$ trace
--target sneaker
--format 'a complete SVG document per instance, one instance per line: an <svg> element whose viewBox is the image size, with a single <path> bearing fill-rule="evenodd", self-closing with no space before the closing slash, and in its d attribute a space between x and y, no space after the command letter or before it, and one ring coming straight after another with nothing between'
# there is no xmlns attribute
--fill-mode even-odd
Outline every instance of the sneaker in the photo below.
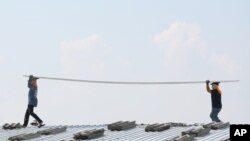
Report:
<svg viewBox="0 0 250 141"><path fill-rule="evenodd" d="M40 128L46 125L42 122L40 124L39 122L38 128Z"/></svg>
<svg viewBox="0 0 250 141"><path fill-rule="evenodd" d="M39 125L38 121L34 120L32 123L29 124L33 126L38 126Z"/></svg>

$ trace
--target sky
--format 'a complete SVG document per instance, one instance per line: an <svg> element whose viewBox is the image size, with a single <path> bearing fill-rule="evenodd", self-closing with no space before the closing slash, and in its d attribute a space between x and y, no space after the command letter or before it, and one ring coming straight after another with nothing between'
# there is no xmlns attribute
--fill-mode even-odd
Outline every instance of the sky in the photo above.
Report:
<svg viewBox="0 0 250 141"><path fill-rule="evenodd" d="M186 1L182 0L125 0L121 1L111 0L72 1L62 0L47 1L13 0L9 1L0 1L0 109L0 123L23 122L28 96L27 79L22 75L33 75L64 78L98 80L119 81L183 81L228 80L235 79L241 81L237 83L221 83L223 109L219 115L221 120L233 123L250 123L250 74L250 55L250 14L250 0L209 0L205 1L193 0ZM211 101L210 96L206 91L205 84L175 85L116 85L94 84L58 81L39 79L38 84L38 106L35 111L45 123L50 125L61 124L104 124L122 120L135 120L139 123L173 122L200 123L210 122Z"/></svg>

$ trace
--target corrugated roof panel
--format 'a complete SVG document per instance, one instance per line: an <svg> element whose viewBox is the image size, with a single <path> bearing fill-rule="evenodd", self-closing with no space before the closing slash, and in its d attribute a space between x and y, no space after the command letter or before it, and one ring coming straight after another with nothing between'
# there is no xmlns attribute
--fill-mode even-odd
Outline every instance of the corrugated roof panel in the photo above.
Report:
<svg viewBox="0 0 250 141"><path fill-rule="evenodd" d="M67 126L67 128L66 132L59 133L57 134L47 135L43 135L40 137L31 140L34 141L54 141L69 140L73 140L73 138L74 134L78 133L78 132L87 130L104 128L105 130L104 135L101 137L93 139L90 139L90 141L163 141L170 140L181 135L182 132L193 128L201 127L203 126L199 126L191 125L193 126L176 127L172 127L169 129L165 130L161 132L145 132L145 127L148 125L138 125L134 128L128 130L120 131L111 131L107 129L107 125L78 125L74 126ZM17 135L24 133L35 133L39 131L51 128L60 127L64 127L62 126L45 126L47 127L40 128L32 127L17 129L10 130L6 130L0 129L0 141L7 141L9 137ZM225 129L211 130L208 134L201 137L195 137L195 141L219 141L225 139L229 137L229 127L223 128Z"/></svg>

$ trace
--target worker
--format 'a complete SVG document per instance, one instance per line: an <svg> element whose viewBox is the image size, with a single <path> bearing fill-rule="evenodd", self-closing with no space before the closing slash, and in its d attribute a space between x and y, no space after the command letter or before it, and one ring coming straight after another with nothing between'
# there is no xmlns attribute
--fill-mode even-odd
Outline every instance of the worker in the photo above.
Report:
<svg viewBox="0 0 250 141"><path fill-rule="evenodd" d="M212 111L211 112L210 117L212 120L213 121L217 122L221 122L221 121L218 117L219 112L221 111L222 107L221 97L222 93L219 87L219 83L221 82L212 82L211 84L212 86L212 90L211 90L209 85L210 81L208 79L206 82L206 86L207 92L211 94L212 107Z"/></svg>
<svg viewBox="0 0 250 141"><path fill-rule="evenodd" d="M35 77L32 75L29 76L28 85L29 90L28 97L28 105L25 115L23 127L25 127L23 128L27 127L29 121L29 117L30 115L37 120L39 124L38 125L39 128L45 125L41 119L34 113L34 107L37 107L38 102L37 95L38 90L37 83L37 79L40 79L36 77Z"/></svg>

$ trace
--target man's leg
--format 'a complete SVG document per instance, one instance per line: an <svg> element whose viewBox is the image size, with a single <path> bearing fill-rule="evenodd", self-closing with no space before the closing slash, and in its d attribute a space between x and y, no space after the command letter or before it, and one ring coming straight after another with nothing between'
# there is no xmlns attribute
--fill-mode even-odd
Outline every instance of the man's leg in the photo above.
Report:
<svg viewBox="0 0 250 141"><path fill-rule="evenodd" d="M218 117L218 115L221 110L220 108L214 108L214 118L216 122L221 122L221 121Z"/></svg>
<svg viewBox="0 0 250 141"><path fill-rule="evenodd" d="M28 125L30 113L30 107L28 106L26 111L24 119L24 123L23 126L26 127Z"/></svg>
<svg viewBox="0 0 250 141"><path fill-rule="evenodd" d="M30 105L29 104L30 110L30 115L34 118L41 124L43 121L33 112L34 106Z"/></svg>
<svg viewBox="0 0 250 141"><path fill-rule="evenodd" d="M212 110L210 114L210 117L212 121L215 121L215 112L213 107Z"/></svg>

